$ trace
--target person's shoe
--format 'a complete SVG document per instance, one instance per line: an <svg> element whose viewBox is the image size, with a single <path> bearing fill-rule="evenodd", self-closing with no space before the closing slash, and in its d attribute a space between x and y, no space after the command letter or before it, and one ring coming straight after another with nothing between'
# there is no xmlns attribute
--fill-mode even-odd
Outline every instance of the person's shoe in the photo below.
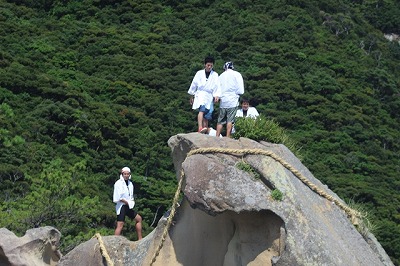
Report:
<svg viewBox="0 0 400 266"><path fill-rule="evenodd" d="M199 129L199 133L205 134L207 131L208 130L207 127L202 128L200 131Z"/></svg>

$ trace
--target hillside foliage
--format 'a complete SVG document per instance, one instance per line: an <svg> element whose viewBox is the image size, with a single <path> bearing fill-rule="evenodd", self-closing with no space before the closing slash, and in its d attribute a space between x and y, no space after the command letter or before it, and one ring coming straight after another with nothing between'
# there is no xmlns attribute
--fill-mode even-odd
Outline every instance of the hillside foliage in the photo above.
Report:
<svg viewBox="0 0 400 266"><path fill-rule="evenodd" d="M145 236L155 227L157 221L170 206L176 187L176 176L167 142L175 134L196 131L196 112L191 109L187 90L196 71L202 68L204 56L213 55L216 59L215 70L221 74L224 61L233 61L237 70L242 73L245 83L245 95L263 116L276 121L301 148L302 160L312 173L343 199L361 203L371 214L377 229L374 233L395 264L400 265L400 91L400 43L384 39L384 33L400 33L400 3L394 0L279 0L275 1L245 0L214 1L200 0L113 0L0 0L0 188L2 192L0 224L20 235L30 228L52 224L62 232L62 252L67 252L81 242L89 239L97 232L106 235L114 233L115 218L112 190L120 168L127 166L134 170L136 205L144 220ZM128 224L123 233L130 239L135 240L133 224ZM210 123L215 127L216 119Z"/></svg>

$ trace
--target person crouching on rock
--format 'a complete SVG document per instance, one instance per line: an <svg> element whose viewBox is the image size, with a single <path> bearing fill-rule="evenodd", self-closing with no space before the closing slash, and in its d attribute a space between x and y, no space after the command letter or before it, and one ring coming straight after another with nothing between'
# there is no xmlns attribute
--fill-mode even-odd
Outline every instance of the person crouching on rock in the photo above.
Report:
<svg viewBox="0 0 400 266"><path fill-rule="evenodd" d="M135 226L138 238L138 240L142 239L142 218L133 208L135 204L133 193L134 189L133 184L130 179L131 179L131 171L129 167L124 167L121 171L120 178L114 183L113 201L116 205L117 223L115 231L115 235L121 235L125 220L125 216L135 220L136 223Z"/></svg>

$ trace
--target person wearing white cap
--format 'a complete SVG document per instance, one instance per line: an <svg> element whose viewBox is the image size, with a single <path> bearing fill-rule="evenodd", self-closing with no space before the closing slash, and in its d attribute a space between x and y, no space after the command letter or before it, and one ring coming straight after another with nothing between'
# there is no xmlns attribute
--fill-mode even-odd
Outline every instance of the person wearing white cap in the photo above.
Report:
<svg viewBox="0 0 400 266"><path fill-rule="evenodd" d="M134 189L133 184L130 179L131 179L131 171L129 167L124 167L121 171L120 178L115 182L114 186L113 201L116 205L117 223L115 231L115 235L121 235L125 220L125 216L135 220L136 224L135 225L136 233L137 231L138 240L142 239L142 218L133 208L135 204L133 195Z"/></svg>

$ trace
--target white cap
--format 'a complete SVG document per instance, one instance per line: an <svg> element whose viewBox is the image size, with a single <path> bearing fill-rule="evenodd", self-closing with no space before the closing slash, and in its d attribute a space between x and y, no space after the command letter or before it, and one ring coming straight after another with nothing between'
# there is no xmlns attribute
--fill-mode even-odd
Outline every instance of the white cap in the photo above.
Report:
<svg viewBox="0 0 400 266"><path fill-rule="evenodd" d="M124 167L123 169L122 167L121 173L126 172L132 173L131 172L131 171L129 167Z"/></svg>

